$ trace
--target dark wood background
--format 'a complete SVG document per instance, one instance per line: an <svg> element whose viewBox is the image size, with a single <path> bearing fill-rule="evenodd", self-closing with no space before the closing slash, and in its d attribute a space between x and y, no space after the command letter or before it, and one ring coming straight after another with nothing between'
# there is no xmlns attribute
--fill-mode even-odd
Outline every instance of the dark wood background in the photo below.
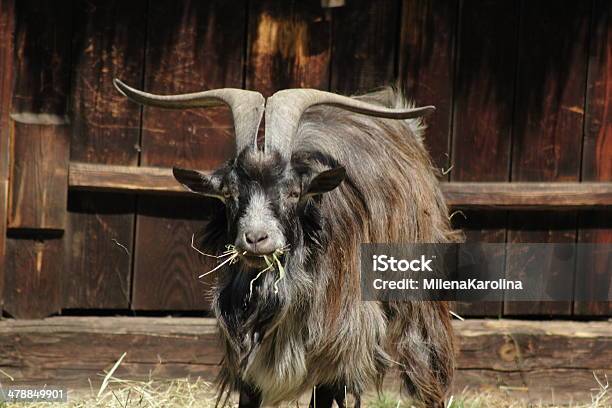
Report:
<svg viewBox="0 0 612 408"><path fill-rule="evenodd" d="M208 309L206 292L213 280L199 281L196 277L208 268L189 247L192 233L202 227L215 202L198 199L68 191L65 171L67 161L133 166L214 168L231 155L234 141L231 119L226 109L175 111L141 108L118 95L111 82L115 76L129 84L156 93L182 93L220 87L241 87L261 91L266 97L281 88L310 87L350 94L398 81L418 104L435 104L438 109L430 119L426 143L447 181L612 181L612 3L608 0L402 0L347 0L343 8L323 9L319 0L289 1L252 0L212 1L142 0L119 1L97 0L0 0L0 215L0 281L1 309L6 316L29 318L60 314L200 314ZM457 227L464 228L469 240L491 242L612 242L612 215L609 211L551 212L466 211L452 218ZM611 303L490 303L457 304L457 313L473 316L611 316ZM546 272L554 279L588 279L606 289L610 279L597 268L578 267L573 276L555 276L554 268ZM21 203L44 203L38 208ZM508 274L519 273L508 266Z"/></svg>

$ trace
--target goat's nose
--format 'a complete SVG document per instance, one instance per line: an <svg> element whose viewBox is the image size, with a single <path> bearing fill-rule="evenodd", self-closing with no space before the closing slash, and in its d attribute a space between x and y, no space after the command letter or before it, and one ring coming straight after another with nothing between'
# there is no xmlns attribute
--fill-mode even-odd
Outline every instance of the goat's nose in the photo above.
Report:
<svg viewBox="0 0 612 408"><path fill-rule="evenodd" d="M264 243L269 238L267 233L266 232L262 230L257 230L259 231L250 231L245 234L245 238L246 242L250 245L260 245Z"/></svg>

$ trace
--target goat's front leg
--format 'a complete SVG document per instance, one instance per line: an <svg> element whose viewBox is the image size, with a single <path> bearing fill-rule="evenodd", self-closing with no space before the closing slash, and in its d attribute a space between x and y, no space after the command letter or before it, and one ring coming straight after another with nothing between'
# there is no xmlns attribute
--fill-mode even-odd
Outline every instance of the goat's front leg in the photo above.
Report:
<svg viewBox="0 0 612 408"><path fill-rule="evenodd" d="M334 400L335 400L339 408L346 408L346 393L344 387L336 387L324 385L319 385L313 391L310 403L309 408L331 408ZM360 398L357 396L355 397L356 403L355 407L359 407L360 403Z"/></svg>
<svg viewBox="0 0 612 408"><path fill-rule="evenodd" d="M247 384L243 384L241 387L239 399L239 403L238 408L259 408L261 405L261 394L251 386Z"/></svg>
<svg viewBox="0 0 612 408"><path fill-rule="evenodd" d="M331 408L335 398L336 388L324 385L320 385L315 387L314 388L311 397L309 408Z"/></svg>

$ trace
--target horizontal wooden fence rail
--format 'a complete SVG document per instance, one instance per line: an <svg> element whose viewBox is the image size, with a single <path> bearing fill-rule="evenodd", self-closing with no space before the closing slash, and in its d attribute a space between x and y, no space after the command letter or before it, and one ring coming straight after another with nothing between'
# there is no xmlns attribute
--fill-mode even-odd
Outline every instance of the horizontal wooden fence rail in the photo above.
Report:
<svg viewBox="0 0 612 408"><path fill-rule="evenodd" d="M527 182L442 182L442 189L449 206L456 208L536 209L542 210L559 209L586 209L612 207L612 182L589 182L581 183L575 182L553 183ZM155 194L189 194L175 181L170 168L120 166L102 165L72 162L69 168L69 188L77 190Z"/></svg>
<svg viewBox="0 0 612 408"><path fill-rule="evenodd" d="M448 204L453 207L493 207L503 209L546 209L599 208L612 206L612 183L602 182L587 182L583 183L573 182L510 182L451 182L442 184L442 188Z"/></svg>
<svg viewBox="0 0 612 408"><path fill-rule="evenodd" d="M71 162L69 170L69 188L77 190L134 193L163 194L190 194L173 178L172 169L168 168L103 165Z"/></svg>

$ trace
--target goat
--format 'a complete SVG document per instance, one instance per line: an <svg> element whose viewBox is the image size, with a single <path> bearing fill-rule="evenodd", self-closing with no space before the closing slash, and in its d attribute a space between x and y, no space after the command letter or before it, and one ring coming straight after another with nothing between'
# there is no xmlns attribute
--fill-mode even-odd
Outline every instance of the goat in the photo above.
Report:
<svg viewBox="0 0 612 408"><path fill-rule="evenodd" d="M407 391L419 405L442 408L453 375L454 351L449 311L445 302L365 302L360 299L359 243L438 243L458 241L458 235L449 225L447 210L428 152L424 146L422 116L431 112L433 107L410 108L399 92L389 88L355 98L309 89L282 90L265 100L260 93L237 89L220 89L191 94L166 96L144 93L115 80L118 90L137 103L166 108L206 107L226 104L232 109L236 138L236 155L213 173L173 168L174 177L191 192L219 199L226 205L212 216L202 239L210 251L222 251L226 244L233 244L237 250L235 262L226 262L213 291L213 306L225 350L220 375L219 403L233 392L239 392L239 407L253 407L295 400L302 394L312 390L311 407L345 406L346 393L352 394L358 407L363 391L375 385L380 389L385 373L397 368ZM265 149L257 149L257 132L265 110ZM269 268L272 255L286 275L280 280L275 273L259 273Z"/></svg>

